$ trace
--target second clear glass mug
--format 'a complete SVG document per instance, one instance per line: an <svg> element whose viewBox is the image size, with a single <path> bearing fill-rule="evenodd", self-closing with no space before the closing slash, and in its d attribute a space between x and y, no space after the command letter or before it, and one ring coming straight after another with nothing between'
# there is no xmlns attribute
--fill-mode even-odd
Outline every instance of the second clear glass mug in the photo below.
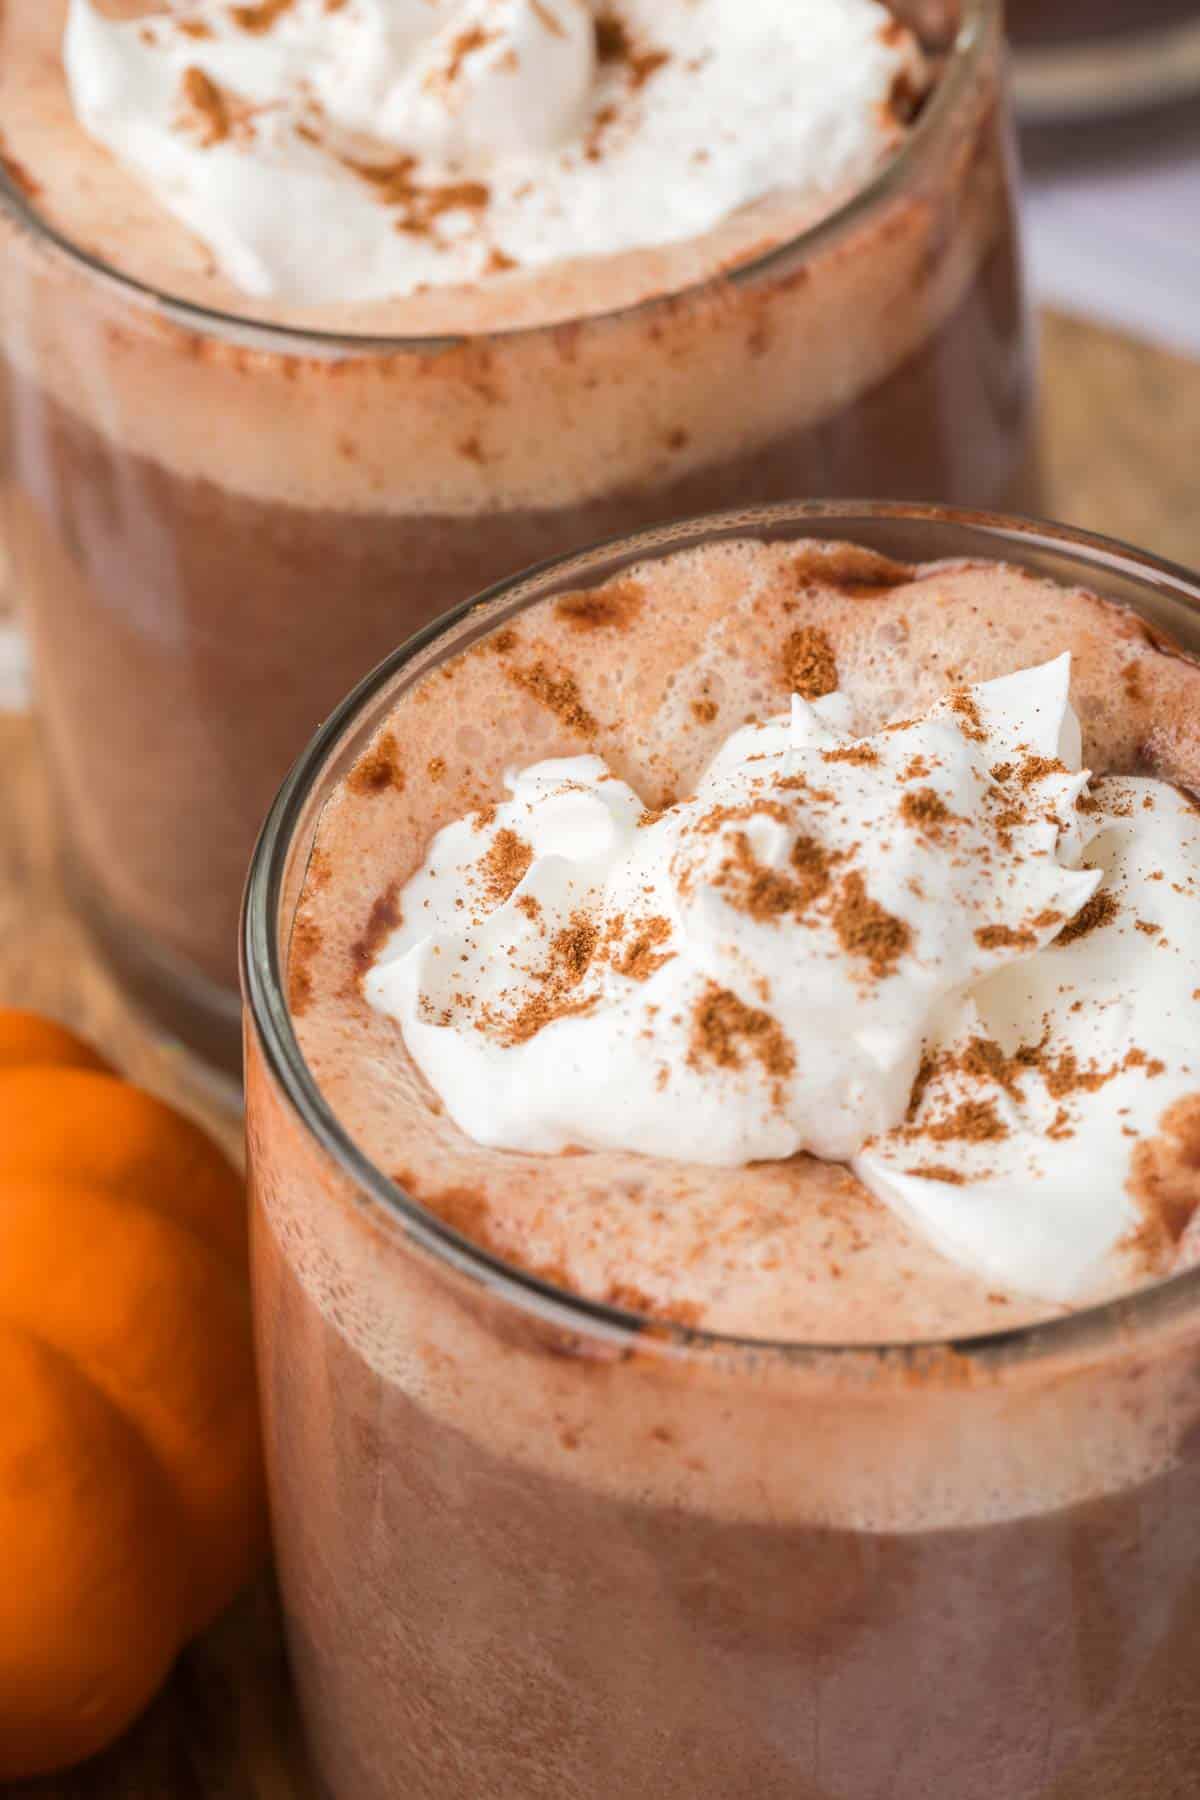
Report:
<svg viewBox="0 0 1200 1800"><path fill-rule="evenodd" d="M333 1800L610 1800L1194 1800L1200 1757L1200 1270L1073 1317L984 1339L904 1345L827 1346L735 1340L647 1321L573 1296L500 1262L421 1208L350 1142L305 1065L285 1000L290 929L323 804L393 706L448 658L541 600L613 579L632 563L687 544L737 535L847 539L900 561L998 557L1120 599L1194 650L1200 649L1200 582L1150 557L1077 532L933 508L816 505L751 512L661 530L536 570L417 636L351 695L292 772L270 815L252 866L244 919L248 1119L260 1381L279 1572L295 1677L318 1775Z"/></svg>
<svg viewBox="0 0 1200 1800"><path fill-rule="evenodd" d="M379 340L280 329L207 311L142 287L55 234L0 163L0 514L33 640L42 717L60 803L72 886L119 974L160 1025L231 1071L238 1066L235 921L253 837L287 764L339 696L409 631L492 580L564 549L670 516L806 493L888 492L1025 508L1029 496L1031 357L1016 238L999 0L937 0L937 15L962 14L939 86L902 154L852 202L794 241L734 272L623 312L471 338ZM14 14L0 12L0 57Z"/></svg>

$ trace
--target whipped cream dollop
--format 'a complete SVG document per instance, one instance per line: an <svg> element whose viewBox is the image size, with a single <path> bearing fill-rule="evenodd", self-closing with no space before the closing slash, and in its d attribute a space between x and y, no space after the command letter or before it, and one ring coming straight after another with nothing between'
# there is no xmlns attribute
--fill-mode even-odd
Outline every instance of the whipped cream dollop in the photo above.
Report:
<svg viewBox="0 0 1200 1800"><path fill-rule="evenodd" d="M1163 781L1108 776L1092 783L1085 820L1086 857L1102 883L1086 908L1036 953L991 976L952 1001L931 1031L910 1117L898 1128L866 1145L853 1164L861 1179L928 1236L943 1253L989 1280L1048 1300L1069 1302L1119 1265L1165 1264L1190 1215L1195 1180L1186 1175L1186 1140L1200 1141L1200 820L1193 800ZM1172 1151L1172 1124L1185 1145Z"/></svg>
<svg viewBox="0 0 1200 1800"><path fill-rule="evenodd" d="M741 207L780 188L811 198L813 215L865 179L902 135L908 107L928 83L918 45L877 0L505 0L179 0L135 18L88 0L71 0L64 42L64 65L76 116L211 252L226 277L246 293L308 303L368 301L528 268L677 242L700 236Z"/></svg>
<svg viewBox="0 0 1200 1800"><path fill-rule="evenodd" d="M1200 1138L1200 813L1168 783L1082 771L1079 724L1068 702L1069 657L1045 665L948 694L921 716L857 738L844 696L792 701L791 715L736 730L686 800L655 813L595 755L548 761L509 776L505 801L441 829L401 896L402 920L363 979L369 1002L399 1022L408 1051L463 1132L485 1146L527 1152L618 1149L730 1167L804 1152L849 1163L867 1186L952 1259L999 1286L1066 1304L1128 1268L1135 1279L1186 1227L1160 1132Z"/></svg>

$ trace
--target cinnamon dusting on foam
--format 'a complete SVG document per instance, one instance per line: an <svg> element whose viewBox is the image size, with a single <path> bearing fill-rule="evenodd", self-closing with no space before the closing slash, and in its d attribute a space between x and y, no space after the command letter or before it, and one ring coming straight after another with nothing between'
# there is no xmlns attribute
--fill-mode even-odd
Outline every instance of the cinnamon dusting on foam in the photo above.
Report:
<svg viewBox="0 0 1200 1800"><path fill-rule="evenodd" d="M390 731L385 731L371 750L358 762L348 778L348 785L353 792L360 794L379 794L391 789L402 793L406 784L406 775L400 761L395 735Z"/></svg>
<svg viewBox="0 0 1200 1800"><path fill-rule="evenodd" d="M525 668L509 668L508 675L510 680L549 711L566 727L582 736L591 736L599 729L596 719L583 702L577 678L569 670L556 674L542 658Z"/></svg>
<svg viewBox="0 0 1200 1800"><path fill-rule="evenodd" d="M811 701L836 691L839 685L837 661L829 638L823 630L814 626L803 626L793 631L786 640L783 651L784 676L791 692Z"/></svg>
<svg viewBox="0 0 1200 1800"><path fill-rule="evenodd" d="M643 605L645 596L644 583L628 578L621 578L598 587L563 596L554 603L555 612L577 630L586 631L608 628L624 629L634 620Z"/></svg>

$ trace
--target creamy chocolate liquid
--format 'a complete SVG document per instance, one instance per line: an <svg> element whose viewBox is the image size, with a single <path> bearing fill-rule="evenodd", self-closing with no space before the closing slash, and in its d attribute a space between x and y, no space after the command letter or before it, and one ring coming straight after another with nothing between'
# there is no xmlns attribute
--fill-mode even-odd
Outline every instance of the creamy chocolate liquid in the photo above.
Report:
<svg viewBox="0 0 1200 1800"><path fill-rule="evenodd" d="M5 525L35 640L41 696L77 885L110 950L145 1001L211 1056L237 1061L233 984L236 913L249 849L275 783L321 717L351 683L416 626L499 576L556 551L664 517L800 493L883 492L1003 504L1025 495L1029 378L997 53L987 41L929 129L929 147L889 197L828 237L736 281L712 278L812 223L812 205L781 194L739 213L700 242L353 308L250 304L218 271L211 257L77 127L58 56L65 9L15 1L0 22L0 148L15 204L0 213L6 382L1 440ZM22 204L79 248L158 290L231 316L208 324L94 275L19 219ZM268 325L353 334L352 339L282 338L236 322L251 315ZM369 341L396 333L418 340L401 346Z"/></svg>
<svg viewBox="0 0 1200 1800"><path fill-rule="evenodd" d="M321 1777L331 1795L713 1796L715 1800L985 1800L1181 1800L1193 1791L1200 1736L1194 1689L1200 1638L1200 1353L1188 1314L1048 1339L1043 1357L954 1349L815 1354L672 1337L673 1325L799 1345L957 1340L1047 1318L1055 1309L988 1286L944 1260L839 1168L805 1158L732 1170L609 1153L543 1157L486 1151L459 1133L410 1066L395 1023L367 1007L359 980L435 827L498 794L504 767L595 749L653 805L688 786L735 725L785 705L797 630L819 633L864 732L960 683L989 678L1070 650L1087 765L1198 783L1198 669L1124 611L1011 568L962 564L911 570L849 547L729 543L636 568L610 586L530 611L405 694L325 807L291 944L291 1004L303 1052L328 1102L366 1154L436 1217L518 1270L641 1316L653 1329L632 1338L518 1303L436 1265L337 1175L281 1101L256 1051L248 1069L260 1336L281 1572L297 1674Z"/></svg>

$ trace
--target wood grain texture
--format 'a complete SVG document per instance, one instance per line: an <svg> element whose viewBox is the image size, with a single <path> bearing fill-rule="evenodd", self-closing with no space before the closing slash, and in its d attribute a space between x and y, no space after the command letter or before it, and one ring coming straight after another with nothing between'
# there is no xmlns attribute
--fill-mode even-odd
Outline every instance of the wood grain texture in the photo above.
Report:
<svg viewBox="0 0 1200 1800"><path fill-rule="evenodd" d="M1131 540L1176 560L1200 567L1200 512L1195 487L1200 461L1200 365L1059 315L1042 319L1046 377L1041 435L1048 515ZM70 1776L9 1787L12 1800L312 1800L286 1677L275 1599L266 1579L181 1659L166 1690L120 1746ZM0 1002L33 1006L63 1019L93 1039L138 1081L168 1095L205 1120L236 1153L240 1135L236 1121L212 1108L178 1062L151 1042L92 955L63 897L55 872L52 812L34 726L23 714L0 717Z"/></svg>

